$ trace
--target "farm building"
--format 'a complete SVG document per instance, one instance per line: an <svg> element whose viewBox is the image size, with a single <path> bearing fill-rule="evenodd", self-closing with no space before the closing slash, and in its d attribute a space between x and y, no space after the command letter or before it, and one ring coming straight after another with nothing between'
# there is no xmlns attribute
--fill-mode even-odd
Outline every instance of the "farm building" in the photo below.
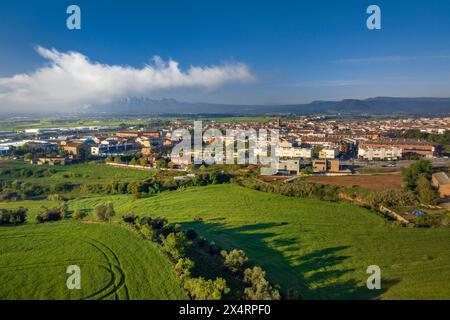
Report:
<svg viewBox="0 0 450 320"><path fill-rule="evenodd" d="M432 185L438 189L440 197L443 198L450 197L450 179L445 172L437 172L439 173L434 173L432 176Z"/></svg>

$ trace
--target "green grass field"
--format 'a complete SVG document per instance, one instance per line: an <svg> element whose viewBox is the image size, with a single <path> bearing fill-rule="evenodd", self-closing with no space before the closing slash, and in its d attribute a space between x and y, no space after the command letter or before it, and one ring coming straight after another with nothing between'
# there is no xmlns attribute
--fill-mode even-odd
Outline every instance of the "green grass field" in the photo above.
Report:
<svg viewBox="0 0 450 320"><path fill-rule="evenodd" d="M49 169L57 172L47 177L27 177L25 178L12 175L4 175L0 178L6 180L25 179L30 182L38 182L44 184L53 184L66 182L76 184L82 184L107 183L115 180L123 182L136 181L144 180L153 176L155 172L139 170L132 170L124 168L115 167L99 163L76 164L64 166L42 166L32 165L19 161L10 161L1 165L0 169L14 168L17 169Z"/></svg>
<svg viewBox="0 0 450 320"><path fill-rule="evenodd" d="M336 203L308 199L292 198L248 189L234 185L213 185L163 193L143 199L135 199L129 195L102 196L77 199L69 201L69 211L79 208L92 215L92 210L97 204L109 201L114 203L117 214L114 220L119 221L122 215L128 213L153 216L166 216L171 223L182 223L184 228L193 227L202 235L226 249L236 248L243 249L254 263L263 266L271 283L280 284L282 293L292 289L298 290L304 299L450 299L450 228L403 228L394 226L375 213L363 208L342 202ZM49 234L59 227L70 233L74 227L74 234L80 234L80 224L63 222L43 225L1 228L2 235L22 230L26 233L42 228ZM366 270L369 265L379 265L382 273L382 290L368 290L366 286ZM47 201L20 201L7 203L0 203L0 207L12 208L21 205L29 208L29 224L34 224L34 217L42 203L49 206L53 204ZM117 256L133 261L135 249L119 252ZM127 246L120 237L110 242L110 247ZM204 221L194 222L194 216L201 216ZM149 263L145 272L155 272ZM145 295L132 294L131 298L145 297ZM130 270L130 287L134 272ZM92 236L87 228L84 234ZM167 299L168 294L157 297ZM98 224L86 227L99 228Z"/></svg>
<svg viewBox="0 0 450 320"><path fill-rule="evenodd" d="M40 225L34 224L10 227L0 227L0 299L185 299L186 297L174 275L170 263L154 244L119 226L111 224L93 224L65 221ZM78 265L81 270L81 290L69 290L66 285L67 278L66 269L70 265Z"/></svg>
<svg viewBox="0 0 450 320"><path fill-rule="evenodd" d="M171 223L180 222L186 227L194 227L198 232L226 249L237 248L243 249L253 261L267 270L269 280L280 285L282 291L292 288L300 291L304 298L363 299L450 299L450 228L427 229L395 227L371 211L345 203L336 203L294 198L259 192L232 185L215 185L215 186L191 188L185 191L167 192L149 198L134 200L129 196L95 197L71 202L71 208L80 208L88 210L98 203L109 201L115 202L118 220L121 215L129 212L154 216L166 216ZM382 290L370 290L366 289L367 267L374 264L380 266L382 273ZM192 222L195 215L203 218L203 222Z"/></svg>

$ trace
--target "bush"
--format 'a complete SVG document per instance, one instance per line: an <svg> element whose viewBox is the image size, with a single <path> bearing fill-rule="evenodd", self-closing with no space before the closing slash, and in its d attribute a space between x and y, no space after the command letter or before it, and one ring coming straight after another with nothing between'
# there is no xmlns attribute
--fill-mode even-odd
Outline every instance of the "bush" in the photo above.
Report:
<svg viewBox="0 0 450 320"><path fill-rule="evenodd" d="M370 193L367 197L368 202L371 207L378 209L382 205L390 207L397 206L412 206L417 204L416 197L412 191L406 190L388 189L380 191L374 191Z"/></svg>
<svg viewBox="0 0 450 320"><path fill-rule="evenodd" d="M111 219L115 214L115 212L113 204L110 202L106 204L100 204L95 207L95 211L97 218L101 221L111 221Z"/></svg>
<svg viewBox="0 0 450 320"><path fill-rule="evenodd" d="M178 259L183 256L184 252L185 252L186 240L184 233L178 232L180 233L171 233L164 239L162 248L175 259Z"/></svg>
<svg viewBox="0 0 450 320"><path fill-rule="evenodd" d="M175 271L177 275L178 278L183 281L189 278L190 278L191 274L190 269L191 269L196 265L193 261L188 258L180 258L175 266Z"/></svg>
<svg viewBox="0 0 450 320"><path fill-rule="evenodd" d="M432 163L428 160L420 160L412 163L410 166L402 168L402 176L406 187L410 190L414 190L416 189L419 177L423 175L427 180L431 179L432 169Z"/></svg>
<svg viewBox="0 0 450 320"><path fill-rule="evenodd" d="M76 209L75 209L72 215L72 218L75 220L80 220L84 219L85 216L86 218L86 213L85 213L78 208Z"/></svg>
<svg viewBox="0 0 450 320"><path fill-rule="evenodd" d="M252 286L244 289L244 298L248 300L279 300L281 297L278 290L274 289L270 284L265 278L266 273L258 266L251 268L247 268L244 272L244 281Z"/></svg>
<svg viewBox="0 0 450 320"><path fill-rule="evenodd" d="M416 190L418 195L418 199L421 203L425 204L429 204L433 205L437 203L438 194L437 193L432 187L430 181L423 175L421 175L417 180L417 185Z"/></svg>
<svg viewBox="0 0 450 320"><path fill-rule="evenodd" d="M55 207L48 208L44 206L41 208L41 212L36 216L36 220L38 223L42 223L50 221L58 221L64 219L66 215L67 211L67 206L68 205L64 204L63 205Z"/></svg>
<svg viewBox="0 0 450 320"><path fill-rule="evenodd" d="M130 214L126 214L128 215L122 216L122 220L126 223L131 224L135 224L135 220L136 221L138 217L136 215Z"/></svg>
<svg viewBox="0 0 450 320"><path fill-rule="evenodd" d="M59 194L51 194L47 196L47 200L52 201L63 201L65 198Z"/></svg>
<svg viewBox="0 0 450 320"><path fill-rule="evenodd" d="M191 298L195 300L220 300L224 294L227 294L230 290L227 286L226 281L221 278L217 278L213 281L214 280L206 280L202 277L198 278L194 278L186 280L184 284L184 288L188 291Z"/></svg>
<svg viewBox="0 0 450 320"><path fill-rule="evenodd" d="M19 208L12 210L0 209L0 225L16 224L20 224L25 222L26 221L27 211L28 210L23 207L19 207Z"/></svg>
<svg viewBox="0 0 450 320"><path fill-rule="evenodd" d="M238 250L234 249L229 252L229 254L226 250L222 250L221 253L222 257L224 257L225 261L224 260L224 265L234 273L241 271L241 270L244 265L248 260L248 258L243 250Z"/></svg>
<svg viewBox="0 0 450 320"><path fill-rule="evenodd" d="M140 230L146 239L153 240L151 241L156 241L157 239L156 233L154 231L149 225L144 225L142 226L141 226Z"/></svg>
<svg viewBox="0 0 450 320"><path fill-rule="evenodd" d="M23 198L22 197L22 196L18 191L10 189L4 189L0 194L0 201L6 201L8 200L17 201Z"/></svg>

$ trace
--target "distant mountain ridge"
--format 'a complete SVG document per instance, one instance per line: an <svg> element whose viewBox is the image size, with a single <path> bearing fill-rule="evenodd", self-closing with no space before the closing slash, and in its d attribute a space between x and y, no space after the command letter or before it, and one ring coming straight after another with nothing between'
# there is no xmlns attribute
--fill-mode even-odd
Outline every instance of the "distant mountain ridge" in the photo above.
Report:
<svg viewBox="0 0 450 320"><path fill-rule="evenodd" d="M113 103L106 105L98 105L89 107L85 112L92 113L131 114L152 114L156 115L177 114L200 114L244 116L259 115L294 114L298 115L321 114L364 115L425 115L450 116L450 98L427 98L378 97L365 99L346 99L339 101L314 101L310 103L302 104L276 105L237 105L225 104L181 102L174 99L154 99L142 97L128 97L117 100Z"/></svg>

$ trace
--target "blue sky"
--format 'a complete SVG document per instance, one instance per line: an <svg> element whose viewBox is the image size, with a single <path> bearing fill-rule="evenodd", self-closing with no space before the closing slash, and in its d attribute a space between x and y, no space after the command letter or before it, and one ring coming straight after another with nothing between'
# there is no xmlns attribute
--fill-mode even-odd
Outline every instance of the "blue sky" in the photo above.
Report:
<svg viewBox="0 0 450 320"><path fill-rule="evenodd" d="M179 87L150 91L144 94L156 98L173 97L181 100L229 103L287 103L306 102L319 99L363 98L377 96L450 96L450 1L442 0L416 1L411 0L371 1L360 0L330 1L233 1L166 1L5 1L0 2L0 91L2 93L1 81L22 73L29 74L49 63L34 50L38 46L63 52L73 51L81 53L91 61L109 65L131 66L138 69L151 62L152 57L156 55L166 61L172 59L178 62L182 71L192 66L245 65L253 77L252 81L227 81L212 88ZM66 28L66 7L71 4L79 4L82 14L82 30L71 31ZM367 30L366 25L366 9L371 3L381 7L382 30Z"/></svg>

